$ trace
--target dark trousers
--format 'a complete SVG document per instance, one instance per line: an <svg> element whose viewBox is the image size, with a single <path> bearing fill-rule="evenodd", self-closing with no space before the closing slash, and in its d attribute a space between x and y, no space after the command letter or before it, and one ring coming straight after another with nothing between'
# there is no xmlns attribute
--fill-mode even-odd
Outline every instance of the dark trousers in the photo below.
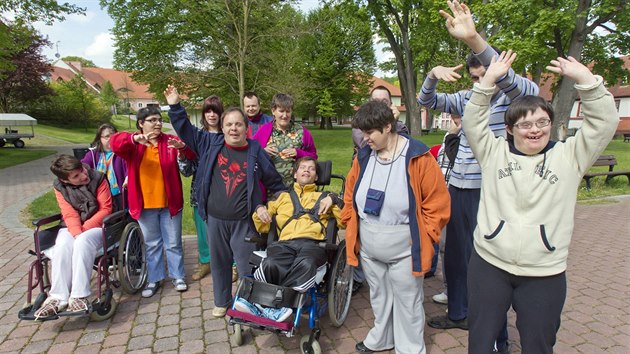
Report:
<svg viewBox="0 0 630 354"><path fill-rule="evenodd" d="M239 276L242 277L251 274L251 268L249 265L249 257L255 249L255 244L245 241L245 237L253 233L253 232L247 219L241 220L226 220L215 218L208 214L207 227L208 244L210 248L210 261L212 272L214 299L215 306L222 307L228 307L232 299L232 265L235 260L237 265Z"/></svg>
<svg viewBox="0 0 630 354"><path fill-rule="evenodd" d="M473 234L477 224L477 216L480 199L480 189L462 189L449 185L449 191L451 198L451 216L447 228L447 235L443 259L448 291L448 317L452 320L461 320L468 317L468 302L469 298L468 285L468 265L473 249ZM507 346L508 335L507 328L507 309L503 317L503 327L498 336L495 336L497 348L501 350Z"/></svg>
<svg viewBox="0 0 630 354"><path fill-rule="evenodd" d="M318 246L319 241L301 238L303 239L298 239L283 241L273 243L267 247L267 256L263 261L260 268L256 273L256 278L260 278L260 271L264 275L264 279L259 279L269 283L293 288L298 291L304 292L315 284L315 276L319 267L323 266L326 263L327 257L324 249Z"/></svg>
<svg viewBox="0 0 630 354"><path fill-rule="evenodd" d="M562 310L566 295L566 276L565 272L556 275L544 277L534 277L516 276L494 266L482 259L474 250L470 262L468 276L468 285L470 293L469 323L469 353L488 353L492 351L493 343L504 322L506 312L512 306L517 316L516 325L519 332L521 341L522 353L551 354L556 340L556 334L560 326Z"/></svg>

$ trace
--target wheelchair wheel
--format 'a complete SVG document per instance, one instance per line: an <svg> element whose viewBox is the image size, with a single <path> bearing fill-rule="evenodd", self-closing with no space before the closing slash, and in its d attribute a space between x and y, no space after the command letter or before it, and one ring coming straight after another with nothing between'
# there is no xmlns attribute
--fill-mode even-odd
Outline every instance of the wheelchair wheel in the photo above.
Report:
<svg viewBox="0 0 630 354"><path fill-rule="evenodd" d="M308 344L310 335L305 335L301 338L300 343L300 347L301 353L306 354L320 354L322 353L320 343L316 340L315 339L311 345Z"/></svg>
<svg viewBox="0 0 630 354"><path fill-rule="evenodd" d="M108 295L104 295L99 299L95 301L99 302L95 304L93 302L93 306L95 310L90 313L90 319L94 321L102 321L106 320L110 318L115 314L118 304L116 300L112 297L106 296Z"/></svg>
<svg viewBox="0 0 630 354"><path fill-rule="evenodd" d="M347 316L349 310L352 292L353 278L353 267L347 266L346 247L345 239L339 243L337 251L335 255L328 284L328 312L333 326L340 327L344 322Z"/></svg>
<svg viewBox="0 0 630 354"><path fill-rule="evenodd" d="M232 346L237 347L242 345L243 341L243 337L242 326L239 324L234 324L233 326L234 332L230 339L231 339L231 342Z"/></svg>
<svg viewBox="0 0 630 354"><path fill-rule="evenodd" d="M120 241L118 253L118 269L121 286L124 291L129 294L134 294L144 287L147 277L146 252L142 232L137 222L131 222L124 227Z"/></svg>

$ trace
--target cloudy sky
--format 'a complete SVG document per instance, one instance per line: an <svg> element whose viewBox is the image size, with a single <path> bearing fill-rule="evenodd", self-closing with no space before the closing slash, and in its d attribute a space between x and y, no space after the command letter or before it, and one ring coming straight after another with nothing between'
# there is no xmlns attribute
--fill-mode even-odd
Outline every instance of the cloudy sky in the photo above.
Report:
<svg viewBox="0 0 630 354"><path fill-rule="evenodd" d="M45 49L44 53L51 61L55 60L57 52L61 57L70 56L79 56L93 61L97 66L107 68L113 67L114 42L109 31L115 25L105 10L101 10L98 0L64 0L71 3L87 9L85 15L74 15L66 16L66 20L62 22L56 22L51 26L36 22L35 26L40 32L48 37L52 44L52 48ZM318 7L318 0L301 0L298 6L304 11ZM377 57L383 58L382 46L375 47Z"/></svg>

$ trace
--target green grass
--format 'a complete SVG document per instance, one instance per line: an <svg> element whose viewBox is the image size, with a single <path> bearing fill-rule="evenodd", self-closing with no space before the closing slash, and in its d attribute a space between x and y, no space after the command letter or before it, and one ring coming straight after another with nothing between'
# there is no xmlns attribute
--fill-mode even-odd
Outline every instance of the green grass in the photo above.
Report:
<svg viewBox="0 0 630 354"><path fill-rule="evenodd" d="M56 152L53 150L48 150L34 149L25 147L20 149L9 146L4 147L0 148L0 169L9 167L35 160L54 154Z"/></svg>

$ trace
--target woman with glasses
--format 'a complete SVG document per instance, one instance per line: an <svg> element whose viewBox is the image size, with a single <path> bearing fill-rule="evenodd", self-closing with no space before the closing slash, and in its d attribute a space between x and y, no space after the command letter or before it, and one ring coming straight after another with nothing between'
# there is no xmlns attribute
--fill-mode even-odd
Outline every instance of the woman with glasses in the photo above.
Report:
<svg viewBox="0 0 630 354"><path fill-rule="evenodd" d="M97 130L96 135L87 154L83 158L81 162L88 165L91 168L105 174L110 186L113 202L113 211L123 210L124 187L126 187L127 169L126 162L112 151L110 145L110 139L113 134L117 133L117 129L113 126L109 124L102 124Z"/></svg>
<svg viewBox="0 0 630 354"><path fill-rule="evenodd" d="M195 158L195 154L187 147L178 145L179 140L176 136L163 133L161 111L156 107L147 107L138 110L136 125L139 131L134 133L120 132L113 135L111 139L112 150L126 160L128 169L128 198L130 215L138 221L144 236L148 273L148 283L142 293L142 297L151 297L159 290L161 281L165 278L164 254L165 252L169 275L176 291L187 291L185 279L183 250L182 243L182 220L183 194L177 159L180 152L190 159Z"/></svg>
<svg viewBox="0 0 630 354"><path fill-rule="evenodd" d="M573 230L574 211L578 187L584 175L612 139L619 121L613 97L603 85L602 77L593 75L589 69L571 57L554 59L546 69L576 82L575 87L580 95L585 118L576 135L563 142L550 141L554 113L550 104L539 96L527 96L516 98L509 107L504 118L509 139L495 138L488 126L491 98L497 81L504 77L517 55L509 51L493 59L484 76L473 88L473 93L465 109L462 124L473 151L482 169L482 185L477 227L474 233L474 248L468 268L469 304L469 353L492 353L494 340L504 323L506 311L511 307L515 310L523 353L552 353L561 320L561 314L566 295L566 272L568 252Z"/></svg>

